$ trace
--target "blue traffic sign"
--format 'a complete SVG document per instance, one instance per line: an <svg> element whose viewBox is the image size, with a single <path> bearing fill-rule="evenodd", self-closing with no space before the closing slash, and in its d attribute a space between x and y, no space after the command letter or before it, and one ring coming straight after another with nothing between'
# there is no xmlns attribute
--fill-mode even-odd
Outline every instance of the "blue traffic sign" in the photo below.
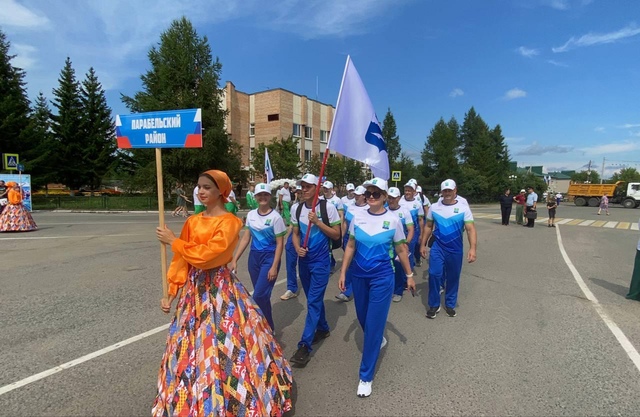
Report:
<svg viewBox="0 0 640 417"><path fill-rule="evenodd" d="M20 172L24 172L25 170L24 165L22 164L18 164L17 166L17 170Z"/></svg>
<svg viewBox="0 0 640 417"><path fill-rule="evenodd" d="M202 148L202 140L201 109L163 111L116 116L116 131L117 147L122 148Z"/></svg>

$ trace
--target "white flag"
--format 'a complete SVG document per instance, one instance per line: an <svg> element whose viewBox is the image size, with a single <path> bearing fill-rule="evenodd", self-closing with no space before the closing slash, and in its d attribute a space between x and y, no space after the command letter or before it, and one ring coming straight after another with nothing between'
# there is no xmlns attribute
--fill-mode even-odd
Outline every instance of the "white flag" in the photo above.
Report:
<svg viewBox="0 0 640 417"><path fill-rule="evenodd" d="M390 176L389 161L385 140L382 136L382 131L370 99L359 75L349 56L348 55L329 139L328 148L348 157L368 164L375 177L388 180Z"/></svg>
<svg viewBox="0 0 640 417"><path fill-rule="evenodd" d="M265 182L268 184L272 181L274 177L269 157L267 148L265 148L265 163L264 167L265 175Z"/></svg>

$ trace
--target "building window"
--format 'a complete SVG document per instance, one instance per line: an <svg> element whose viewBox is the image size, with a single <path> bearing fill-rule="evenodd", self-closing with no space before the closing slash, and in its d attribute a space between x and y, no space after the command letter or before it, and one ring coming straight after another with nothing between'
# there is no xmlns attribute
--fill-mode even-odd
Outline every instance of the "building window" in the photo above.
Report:
<svg viewBox="0 0 640 417"><path fill-rule="evenodd" d="M329 138L329 131L323 130L321 130L320 133L320 142L325 143L327 143Z"/></svg>
<svg viewBox="0 0 640 417"><path fill-rule="evenodd" d="M319 157L320 157L320 161L323 161L324 157L324 152L320 152Z"/></svg>
<svg viewBox="0 0 640 417"><path fill-rule="evenodd" d="M312 139L313 137L312 127L305 127L305 138L308 139Z"/></svg>
<svg viewBox="0 0 640 417"><path fill-rule="evenodd" d="M292 133L294 137L301 137L301 125L299 124L295 124L294 122L293 127L293 133Z"/></svg>
<svg viewBox="0 0 640 417"><path fill-rule="evenodd" d="M306 150L304 151L305 153L305 161L310 161L312 156L312 154L311 150Z"/></svg>
<svg viewBox="0 0 640 417"><path fill-rule="evenodd" d="M250 123L250 136L255 136L255 123Z"/></svg>
<svg viewBox="0 0 640 417"><path fill-rule="evenodd" d="M252 162L253 160L255 148L253 147L250 148L249 161Z"/></svg>
<svg viewBox="0 0 640 417"><path fill-rule="evenodd" d="M271 114L267 116L268 120L269 121L278 121L279 119L279 114Z"/></svg>

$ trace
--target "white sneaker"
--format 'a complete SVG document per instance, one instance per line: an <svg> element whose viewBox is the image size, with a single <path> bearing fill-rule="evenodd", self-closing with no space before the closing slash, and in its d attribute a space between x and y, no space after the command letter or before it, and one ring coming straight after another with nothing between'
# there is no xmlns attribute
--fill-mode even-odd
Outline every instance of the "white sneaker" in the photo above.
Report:
<svg viewBox="0 0 640 417"><path fill-rule="evenodd" d="M288 300L294 298L298 296L298 294L291 291L292 290L288 290L279 298L282 300Z"/></svg>
<svg viewBox="0 0 640 417"><path fill-rule="evenodd" d="M386 338L383 336L382 342L380 348L381 349L383 349L387 344L388 343Z"/></svg>
<svg viewBox="0 0 640 417"><path fill-rule="evenodd" d="M370 396L372 391L372 383L371 381L367 382L360 380L359 383L357 392L357 396L361 398L364 398Z"/></svg>
<svg viewBox="0 0 640 417"><path fill-rule="evenodd" d="M400 302L402 299L402 295L394 294L392 297L392 301L395 302Z"/></svg>

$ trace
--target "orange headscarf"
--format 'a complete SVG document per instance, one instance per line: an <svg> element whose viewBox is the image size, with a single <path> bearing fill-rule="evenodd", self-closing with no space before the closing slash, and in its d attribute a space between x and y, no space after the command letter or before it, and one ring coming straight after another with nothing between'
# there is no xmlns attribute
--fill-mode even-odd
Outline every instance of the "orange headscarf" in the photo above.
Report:
<svg viewBox="0 0 640 417"><path fill-rule="evenodd" d="M10 181L5 184L7 188L12 188L18 185L16 182Z"/></svg>
<svg viewBox="0 0 640 417"><path fill-rule="evenodd" d="M230 180L228 176L225 172L218 170L208 170L203 173L213 178L222 196L225 200L229 195L232 189L232 185Z"/></svg>

